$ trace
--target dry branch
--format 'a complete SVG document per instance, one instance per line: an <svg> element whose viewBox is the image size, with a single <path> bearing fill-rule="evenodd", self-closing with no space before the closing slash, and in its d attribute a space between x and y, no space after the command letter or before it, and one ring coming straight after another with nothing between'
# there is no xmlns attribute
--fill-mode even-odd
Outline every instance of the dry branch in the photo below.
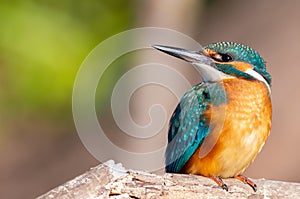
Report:
<svg viewBox="0 0 300 199"><path fill-rule="evenodd" d="M225 183L229 186L229 193L220 188L212 181L210 179L199 176L175 174L169 174L159 175L138 171L126 171L121 164L116 164L112 161L107 162L99 165L89 171L58 187L39 197L39 199L50 198L131 198L183 198L187 199L194 198L277 198L300 198L300 183L293 183L267 180L263 179L254 180L258 187L258 191L254 192L250 187L234 179L224 179Z"/></svg>

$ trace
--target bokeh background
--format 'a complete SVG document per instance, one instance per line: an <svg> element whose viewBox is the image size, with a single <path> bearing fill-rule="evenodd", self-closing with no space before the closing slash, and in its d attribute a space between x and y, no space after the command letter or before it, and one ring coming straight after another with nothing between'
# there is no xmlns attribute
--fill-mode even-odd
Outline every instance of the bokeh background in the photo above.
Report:
<svg viewBox="0 0 300 199"><path fill-rule="evenodd" d="M77 70L84 59L95 46L106 38L125 30L138 27L151 26L169 28L185 33L204 45L212 42L223 41L234 41L249 45L258 51L267 62L268 69L273 76L272 94L274 109L273 123L271 135L263 150L245 174L254 178L263 178L287 181L300 182L300 163L299 146L300 134L298 129L300 108L299 101L299 66L298 59L300 39L300 2L296 0L255 0L249 1L227 0L195 0L179 1L167 0L137 1L83 0L74 1L68 0L55 1L40 0L14 1L0 0L0 155L1 159L0 170L0 198L30 198L35 197L73 178L99 163L83 146L77 135L72 116L72 90ZM97 93L97 111L102 114L108 114L110 92L115 82L128 69L126 59L121 65L125 67L112 67L107 73ZM194 85L200 80L192 68L177 66ZM165 89L152 87L149 91L155 93L146 95L147 98L167 97ZM170 96L167 109L169 117L177 102L174 97ZM140 101L137 107L144 106ZM143 115L144 109L137 115ZM113 131L115 127L108 127ZM134 110L139 112L139 108Z"/></svg>

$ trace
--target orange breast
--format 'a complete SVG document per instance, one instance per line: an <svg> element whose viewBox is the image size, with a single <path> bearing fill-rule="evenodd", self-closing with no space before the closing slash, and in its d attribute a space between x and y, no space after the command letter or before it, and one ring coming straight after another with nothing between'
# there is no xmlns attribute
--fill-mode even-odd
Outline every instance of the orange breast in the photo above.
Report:
<svg viewBox="0 0 300 199"><path fill-rule="evenodd" d="M217 107L211 107L205 114L210 120L210 126L212 130L208 137L203 142L183 168L182 172L195 174L199 174L205 176L219 176L224 178L231 177L242 173L254 159L261 149L270 133L272 112L271 100L266 86L263 82L257 81L251 81L234 78L222 80L223 86L227 94L228 104L224 104Z"/></svg>

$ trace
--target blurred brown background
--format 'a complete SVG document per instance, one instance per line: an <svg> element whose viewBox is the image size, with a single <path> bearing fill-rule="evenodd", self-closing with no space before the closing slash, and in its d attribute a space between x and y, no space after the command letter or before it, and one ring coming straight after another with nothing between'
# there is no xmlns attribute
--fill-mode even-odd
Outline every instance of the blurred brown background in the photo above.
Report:
<svg viewBox="0 0 300 199"><path fill-rule="evenodd" d="M55 2L35 0L23 1L15 1L1 0L0 5L0 153L1 160L0 169L0 198L30 198L35 197L74 177L99 163L91 156L80 142L73 123L71 105L72 86L78 69L85 56L101 41L119 32L132 28L144 26L154 26L174 29L191 36L202 45L219 41L234 41L249 45L258 51L267 62L267 67L273 78L272 93L274 110L272 131L267 143L255 161L246 172L248 177L300 182L300 157L298 153L300 136L297 127L300 111L298 85L298 77L299 69L298 62L300 26L300 2L296 0L281 1L277 0L260 0L246 1L230 0L226 1L216 0L191 0L183 1L163 0L141 1L118 1L100 0L78 1L64 0ZM97 101L99 112L106 112L106 99L115 80L122 74L122 70L113 69L108 72L115 78L107 78L106 83L109 88L103 90ZM185 72L192 84L199 82L199 77L194 75L193 69L187 69ZM178 101L173 97L169 107L171 111ZM164 92L162 89L155 92Z"/></svg>

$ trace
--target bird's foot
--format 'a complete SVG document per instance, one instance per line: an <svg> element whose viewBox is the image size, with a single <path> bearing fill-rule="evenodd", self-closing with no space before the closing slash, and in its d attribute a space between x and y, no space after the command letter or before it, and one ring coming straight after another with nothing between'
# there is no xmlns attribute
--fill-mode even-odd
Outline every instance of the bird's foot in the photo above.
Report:
<svg viewBox="0 0 300 199"><path fill-rule="evenodd" d="M253 181L246 177L241 175L237 175L233 177L243 182L244 183L249 185L254 191L255 193L257 190L257 186Z"/></svg>
<svg viewBox="0 0 300 199"><path fill-rule="evenodd" d="M218 184L218 186L219 186L224 190L228 191L228 187L222 180L222 178L215 176L211 176L213 177L209 177Z"/></svg>

